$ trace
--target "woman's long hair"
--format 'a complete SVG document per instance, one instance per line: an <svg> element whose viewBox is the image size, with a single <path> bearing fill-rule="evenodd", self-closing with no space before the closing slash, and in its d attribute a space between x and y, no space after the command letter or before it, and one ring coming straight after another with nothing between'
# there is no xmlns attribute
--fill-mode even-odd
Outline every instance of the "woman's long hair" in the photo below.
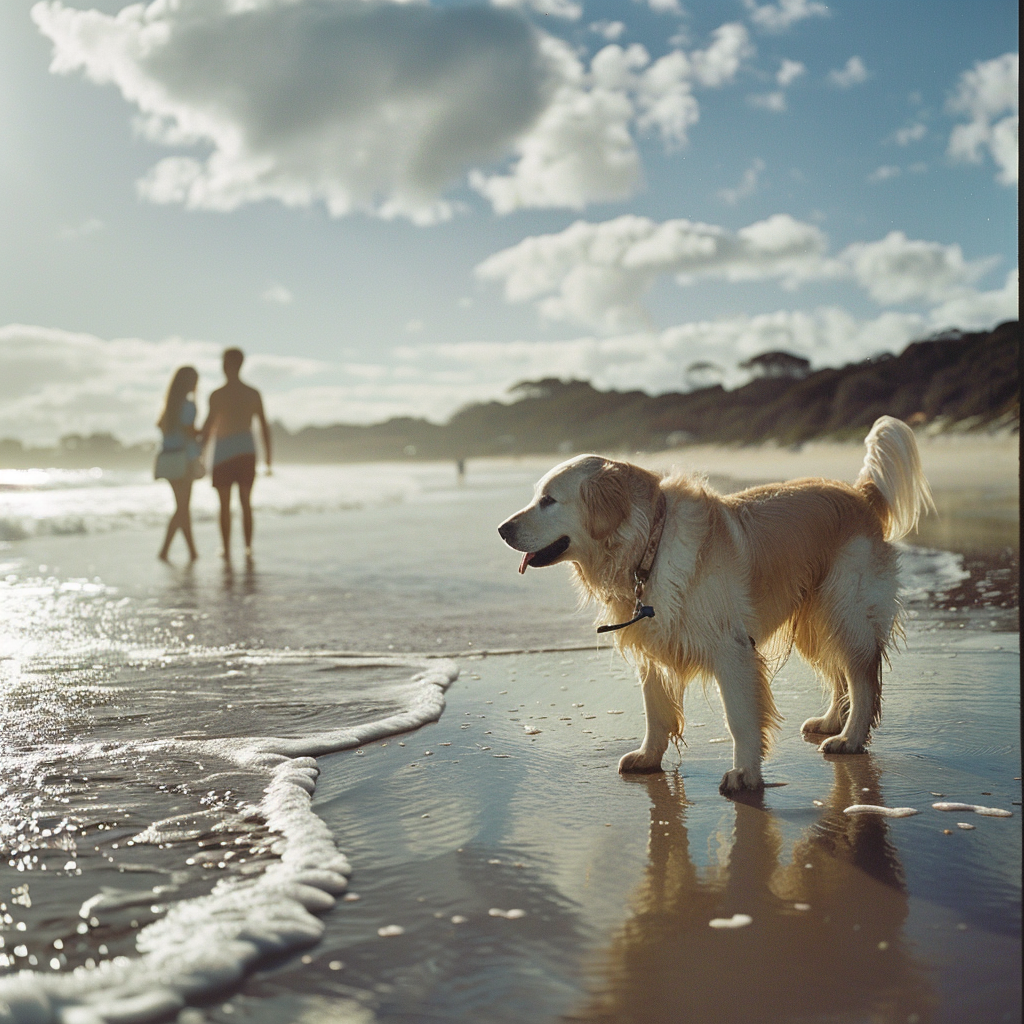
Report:
<svg viewBox="0 0 1024 1024"><path fill-rule="evenodd" d="M188 394L195 390L198 380L198 374L195 368L191 366L182 366L175 372L168 389L163 411L157 423L162 432L166 434L175 432L180 426L180 416L182 406Z"/></svg>

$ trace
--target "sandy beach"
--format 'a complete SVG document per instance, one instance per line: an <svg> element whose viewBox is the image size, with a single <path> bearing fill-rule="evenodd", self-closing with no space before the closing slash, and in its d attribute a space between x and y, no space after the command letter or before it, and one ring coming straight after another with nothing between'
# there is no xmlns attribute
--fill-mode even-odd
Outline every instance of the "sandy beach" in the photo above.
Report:
<svg viewBox="0 0 1024 1024"><path fill-rule="evenodd" d="M731 751L716 694L688 693L685 743L657 777L621 778L615 764L644 728L638 687L609 642L597 640L562 568L516 576L516 557L496 538L495 525L529 498L529 483L555 459L473 464L457 501L444 490L389 505L259 518L255 563L228 571L213 558L213 522L200 523L196 537L204 556L193 570L156 565L157 528L27 538L1 552L13 575L38 570L59 579L96 579L159 621L166 641L293 651L404 652L455 657L460 671L436 724L321 757L312 806L353 868L347 895L322 914L323 936L160 1020L322 1024L335 1022L784 1021L986 1022L1019 1019L1021 817L1017 595L1017 438L926 438L921 451L942 516L904 557L918 587L908 598L907 644L885 676L883 720L868 755L824 758L799 735L799 722L823 705L818 683L794 657L773 684L786 723L766 770L764 798L725 801L716 789ZM802 449L679 450L644 459L646 465L704 470L719 487L814 474L853 479L863 456L859 445L809 445ZM914 816L845 815L852 803L914 808ZM936 810L942 800L1000 808L1012 817ZM189 883L199 890L230 874L212 863ZM89 898L87 874L68 901ZM112 866L120 853L97 837Z"/></svg>

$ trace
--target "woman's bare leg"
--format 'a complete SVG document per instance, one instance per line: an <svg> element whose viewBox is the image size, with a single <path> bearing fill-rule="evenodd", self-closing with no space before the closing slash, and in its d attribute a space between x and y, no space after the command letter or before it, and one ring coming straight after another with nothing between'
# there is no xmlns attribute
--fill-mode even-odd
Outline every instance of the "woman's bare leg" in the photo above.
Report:
<svg viewBox="0 0 1024 1024"><path fill-rule="evenodd" d="M179 503L181 510L181 529L189 550L190 558L193 562L198 559L198 553L193 539L190 503L193 480L189 479L181 482L181 498Z"/></svg>
<svg viewBox="0 0 1024 1024"><path fill-rule="evenodd" d="M175 498L176 508L168 524L164 542L158 557L162 560L168 560L169 549L172 541L177 531L181 530L188 546L191 559L195 560L199 557L193 541L190 511L190 500L192 485L191 479L169 481Z"/></svg>

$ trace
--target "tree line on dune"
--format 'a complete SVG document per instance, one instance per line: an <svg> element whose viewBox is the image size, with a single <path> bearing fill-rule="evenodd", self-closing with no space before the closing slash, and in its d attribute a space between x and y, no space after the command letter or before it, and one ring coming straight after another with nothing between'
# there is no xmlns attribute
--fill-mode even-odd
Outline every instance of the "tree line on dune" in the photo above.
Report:
<svg viewBox="0 0 1024 1024"><path fill-rule="evenodd" d="M652 451L692 444L800 444L814 439L859 440L878 416L889 413L927 431L994 429L1019 429L1020 322L1010 320L987 332L950 331L909 345L900 355L883 354L860 363L812 371L807 361L784 351L763 353L743 365L755 375L747 384L728 391L718 383L699 384L715 374L711 364L693 364L686 376L698 385L688 392L653 396L641 391L599 391L586 381L550 379L521 382L509 389L510 401L469 404L443 424L402 416L379 424L311 426L292 432L275 422L272 429L276 461L303 463L346 462L405 459L461 459L486 456L573 453L583 451ZM19 440L0 439L0 467L141 468L153 460L153 444L125 445L109 434L64 436L55 448L25 448Z"/></svg>
<svg viewBox="0 0 1024 1024"><path fill-rule="evenodd" d="M473 404L457 412L446 424L438 425L419 419L399 417L377 425L308 427L292 434L275 424L275 449L284 460L303 462L406 458L432 459L590 451L653 451L693 443L798 445L813 439L860 440L877 417L889 413L927 430L1019 428L1019 323L1011 320L988 332L966 333L954 331L910 344L899 356L885 355L843 367L811 371L806 361L786 353L766 353L748 362L755 379L730 391L717 384L686 392L653 396L641 391L599 391L586 381L551 379L521 382L510 389L511 401Z"/></svg>

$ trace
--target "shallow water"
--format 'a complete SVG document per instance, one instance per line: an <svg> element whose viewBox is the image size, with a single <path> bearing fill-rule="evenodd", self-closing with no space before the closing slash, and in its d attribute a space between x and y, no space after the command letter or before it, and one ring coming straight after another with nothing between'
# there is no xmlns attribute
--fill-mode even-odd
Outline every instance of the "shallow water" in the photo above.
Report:
<svg viewBox="0 0 1024 1024"><path fill-rule="evenodd" d="M893 964L872 974L847 938L814 961L823 973L854 958L835 981L858 1012L887 1019L972 1019L967 1008L1020 1006L997 973L1019 940L1019 816L962 830L929 805L931 790L971 803L1019 800L1015 628L1014 551L975 544L969 554L906 549L911 649L894 663L883 729L871 756L824 760L790 730L768 773L784 783L755 808L720 800L716 784L729 750L717 708L693 709L679 770L653 780L620 780L614 764L641 727L638 696L625 668L607 649L594 654L594 634L563 572L515 574L516 557L498 542L494 525L527 499L538 464L482 465L458 488L451 466L285 467L257 484L256 560L225 564L216 558L210 487L196 485L199 563L167 567L154 560L170 490L138 477L56 473L0 479L0 521L9 539L0 550L0 998L16 1008L14 1020L47 1020L45 1002L131 1020L429 1020L634 1019L674 1018L681 997L694 1020L750 1012L722 975L703 1004L683 998L715 968L703 918L750 913L750 927L721 930L722 957L764 958L764 950L833 942L803 901L837 919L878 902L860 926L892 931ZM796 722L815 711L818 697L810 675L789 665L776 684L782 710ZM892 822L843 820L841 802L920 806L918 817ZM827 866L828 891L807 889L797 860ZM439 724L402 735L440 716L457 666L422 655L458 655L462 672ZM563 653L474 660L474 652L563 649ZM779 998L803 982L778 960ZM807 1008L779 1004L779 1019L817 1019ZM684 958L689 967L661 970L664 958ZM357 901L343 899L353 867ZM16 970L35 971L12 989Z"/></svg>

